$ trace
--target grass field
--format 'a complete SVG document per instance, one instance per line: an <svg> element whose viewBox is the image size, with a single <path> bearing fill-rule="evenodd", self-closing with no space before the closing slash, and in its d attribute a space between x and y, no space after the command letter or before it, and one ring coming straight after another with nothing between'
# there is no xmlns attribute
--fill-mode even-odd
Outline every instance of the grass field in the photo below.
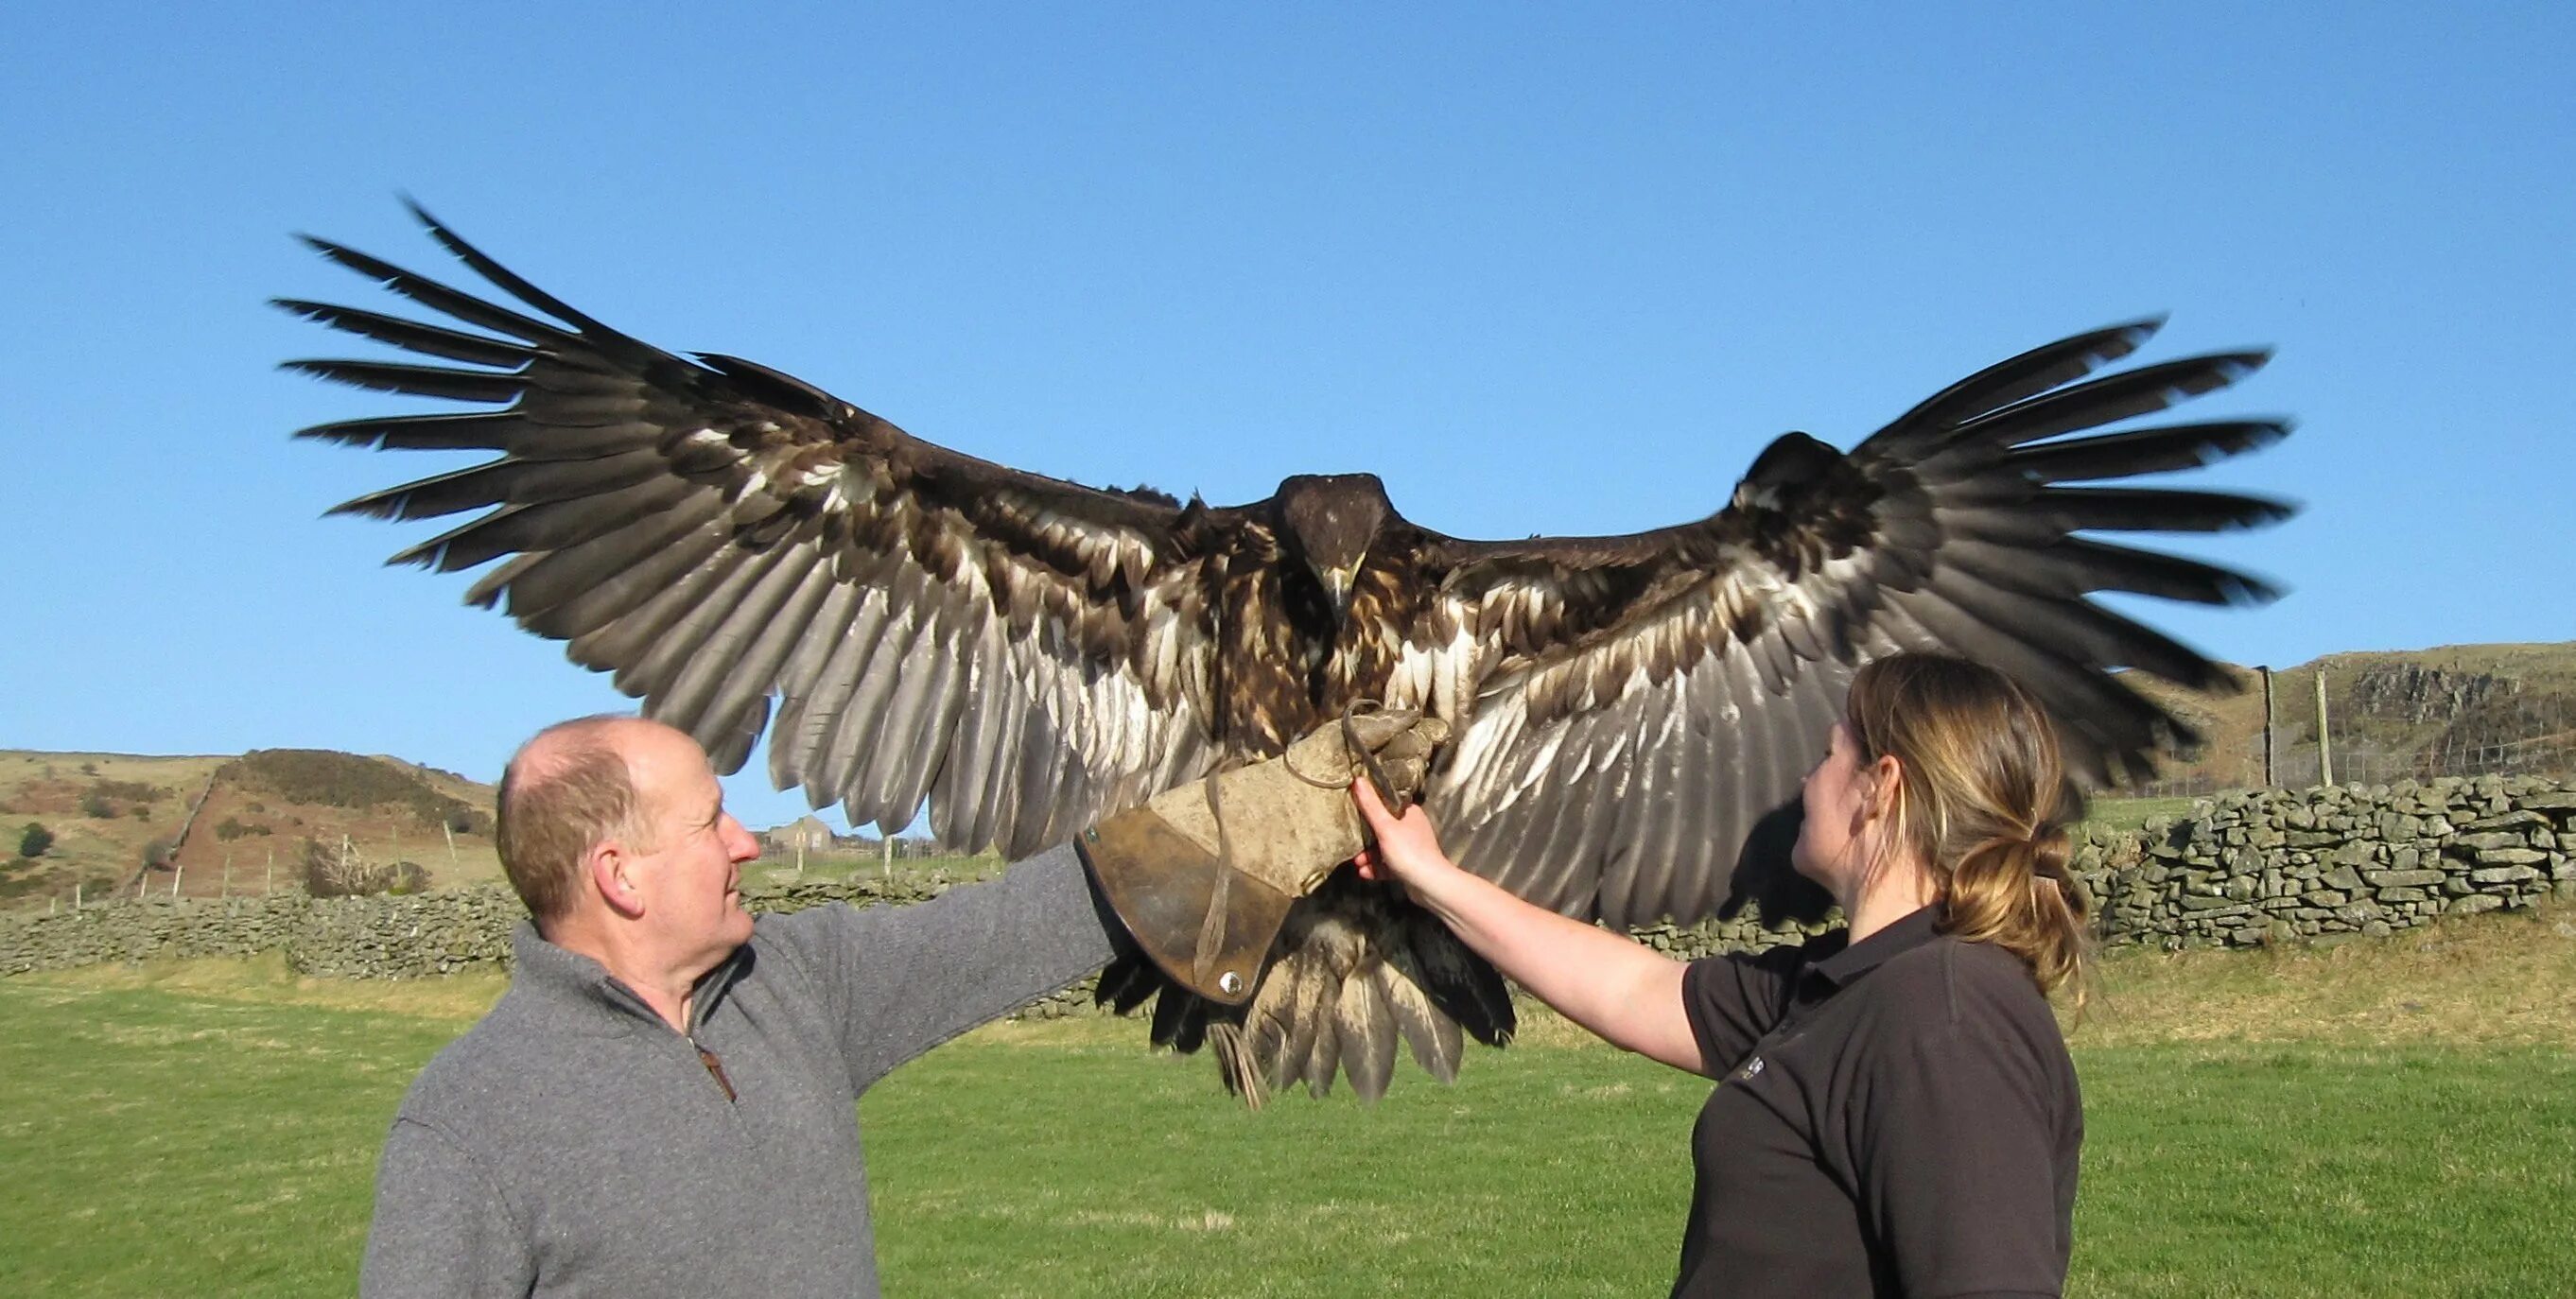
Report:
<svg viewBox="0 0 2576 1299"><path fill-rule="evenodd" d="M1079 1019L988 1027L902 1070L865 1101L887 1292L899 1295L1637 1295L1667 1287L1688 1187L1686 1135L1707 1084L1607 1051L1542 1019L1510 1053L1478 1053L1454 1089L1405 1073L1382 1105L1291 1098L1256 1116L1218 1095L1205 1062L1144 1054L1141 1024ZM2316 952L2128 954L2106 963L2100 1007L2074 1033L2090 1125L2072 1293L2099 1296L2576 1294L2576 924L2545 916L2491 916L2422 934ZM0 1294L346 1294L352 1286L382 1125L412 1072L498 994L497 977L385 985L296 979L274 961L88 970L0 981L0 1168Z"/></svg>

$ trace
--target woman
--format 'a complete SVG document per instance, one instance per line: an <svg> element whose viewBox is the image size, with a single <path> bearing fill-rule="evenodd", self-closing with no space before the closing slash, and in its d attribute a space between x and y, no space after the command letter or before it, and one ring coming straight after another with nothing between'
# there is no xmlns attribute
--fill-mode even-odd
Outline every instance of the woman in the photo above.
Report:
<svg viewBox="0 0 2576 1299"><path fill-rule="evenodd" d="M1907 654L1869 664L1856 675L1827 755L1806 779L1794 867L1832 892L1849 926L1798 948L1680 963L1623 937L1531 905L1447 861L1419 808L1394 819L1360 781L1358 797L1378 841L1362 873L1400 882L1483 956L1559 1012L1617 1046L1720 1080L1693 1132L1695 1184L1675 1296L2058 1295L2066 1273L2082 1122L2075 1074L2046 996L2067 989L2080 1004L2085 903L2067 871L2066 818L2075 811L2051 727L2031 697L1999 672L1955 659Z"/></svg>

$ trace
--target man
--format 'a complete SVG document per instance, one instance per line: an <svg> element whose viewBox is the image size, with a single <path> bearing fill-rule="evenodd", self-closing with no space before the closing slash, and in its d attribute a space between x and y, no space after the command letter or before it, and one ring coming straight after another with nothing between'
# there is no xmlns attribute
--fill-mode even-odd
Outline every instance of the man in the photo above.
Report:
<svg viewBox="0 0 2576 1299"><path fill-rule="evenodd" d="M385 1146L360 1293L373 1297L484 1295L876 1295L873 1247L855 1098L890 1069L947 1039L1100 968L1130 936L1078 854L1062 846L1015 865L1005 877L906 908L827 907L755 920L741 906L740 869L758 847L730 814L703 751L683 732L635 717L593 717L543 730L512 759L500 786L498 843L505 870L532 915L515 936L513 985L492 1013L430 1063L404 1099ZM1316 829L1342 826L1348 798L1286 775L1277 760L1222 777L1225 831L1215 829L1216 790L1192 786L1105 822L1092 835L1091 866L1135 918L1136 941L1177 977L1193 965L1214 996L1240 1001L1248 975L1214 972L1243 949L1259 959L1290 900L1358 846ZM1344 736L1389 762L1402 786L1415 782L1437 725L1398 714L1301 740L1301 772L1359 766ZM1276 897L1277 907L1244 909L1246 897Z"/></svg>

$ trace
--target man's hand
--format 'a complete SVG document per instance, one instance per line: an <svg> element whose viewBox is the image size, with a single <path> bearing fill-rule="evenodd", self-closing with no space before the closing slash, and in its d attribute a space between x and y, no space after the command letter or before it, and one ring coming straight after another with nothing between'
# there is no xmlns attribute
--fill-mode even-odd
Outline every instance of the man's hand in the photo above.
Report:
<svg viewBox="0 0 2576 1299"><path fill-rule="evenodd" d="M1406 709L1352 715L1314 730L1276 757L1168 791L1139 808L1114 815L1084 833L1079 843L1106 895L1139 943L1169 975L1201 995L1232 1005L1245 1000L1289 905L1366 846L1366 829L1347 791L1356 781L1385 782L1387 796L1406 802L1418 793L1435 747L1447 738L1446 724Z"/></svg>

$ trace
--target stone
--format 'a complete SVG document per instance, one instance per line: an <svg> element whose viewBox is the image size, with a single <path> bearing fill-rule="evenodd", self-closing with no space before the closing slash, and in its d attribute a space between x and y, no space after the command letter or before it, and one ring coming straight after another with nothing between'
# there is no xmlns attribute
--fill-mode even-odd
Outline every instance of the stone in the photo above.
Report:
<svg viewBox="0 0 2576 1299"><path fill-rule="evenodd" d="M2472 894L2454 899L2446 909L2445 914L2461 915L2474 914L2501 909L2505 904L2502 899L2487 894Z"/></svg>
<svg viewBox="0 0 2576 1299"><path fill-rule="evenodd" d="M2470 872L2470 879L2476 884L2503 884L2518 883L2540 877L2540 872L2528 865L2501 865L2475 869Z"/></svg>
<svg viewBox="0 0 2576 1299"><path fill-rule="evenodd" d="M2407 887L2439 884L2448 877L2446 872L2435 870L2375 870L2362 873L2371 885L2379 887Z"/></svg>
<svg viewBox="0 0 2576 1299"><path fill-rule="evenodd" d="M2525 836L2519 833L2499 831L2473 834L2464 833L2454 837L2449 844L2454 853L2477 852L2500 848L2517 848L2523 846L2527 841Z"/></svg>
<svg viewBox="0 0 2576 1299"><path fill-rule="evenodd" d="M2529 866L2548 861L2548 853L2528 848L2496 848L2481 850L2475 858L2483 866Z"/></svg>

